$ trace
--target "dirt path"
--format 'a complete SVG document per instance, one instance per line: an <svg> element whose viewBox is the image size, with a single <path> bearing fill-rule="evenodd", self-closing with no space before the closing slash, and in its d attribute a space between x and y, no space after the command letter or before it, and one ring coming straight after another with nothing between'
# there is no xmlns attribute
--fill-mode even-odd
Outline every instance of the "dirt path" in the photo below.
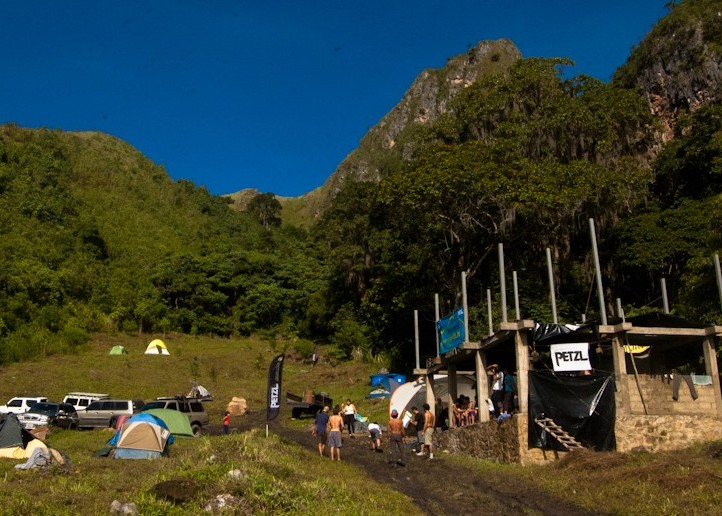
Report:
<svg viewBox="0 0 722 516"><path fill-rule="evenodd" d="M483 479L478 472L451 462L441 453L435 454L435 459L431 461L415 455L409 449L405 467L395 467L388 463L390 455L373 452L370 448L370 441L366 435L358 434L353 439L344 433L342 459L364 470L371 477L412 498L422 512L431 515L445 515L449 514L466 515L489 513L502 514L577 515L603 514L589 512L567 501L539 493L532 486L516 483L502 474ZM270 423L270 431L315 452L317 447L310 433L284 426L278 420ZM248 414L233 431L242 431L251 428L265 427L264 414ZM211 433L216 429L208 428Z"/></svg>

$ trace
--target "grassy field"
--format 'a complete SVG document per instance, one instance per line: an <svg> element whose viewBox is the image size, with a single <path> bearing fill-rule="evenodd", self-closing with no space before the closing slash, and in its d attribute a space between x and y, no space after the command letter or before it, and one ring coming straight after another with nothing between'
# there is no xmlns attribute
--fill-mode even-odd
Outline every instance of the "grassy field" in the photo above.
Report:
<svg viewBox="0 0 722 516"><path fill-rule="evenodd" d="M109 431L52 431L46 443L70 456L72 467L24 471L13 469L17 461L0 459L0 514L105 514L113 500L136 503L141 514L198 514L206 501L217 494L229 493L243 498L239 513L309 514L336 508L358 514L403 514L414 504L409 498L384 486L350 463L333 463L277 435L265 436L264 417L238 416L231 425L247 427L250 420L260 422L254 430L223 435L205 435L197 439L179 439L171 448L170 457L155 461L116 461L94 455L112 435ZM106 392L117 398L146 399L188 392L193 378L212 392L216 400L206 404L213 424L219 425L227 402L234 396L245 397L253 413L265 412L265 394L268 364L288 343L253 338L236 340L175 336L165 338L172 356L146 356L142 354L151 336L96 336L86 350L77 355L49 357L35 362L9 365L0 368L0 403L13 396L39 394L58 401L68 391ZM551 466L502 465L438 452L440 460L478 474L489 486L523 486L544 496L566 499L598 514L719 514L722 501L722 443L710 443L679 452L654 454L580 453ZM364 415L384 421L388 402L364 398L370 389L368 375L377 372L362 361L333 365L322 359L320 363L313 368L290 355L284 364L283 389L300 394L307 389L327 392L339 403L350 396ZM179 507L153 495L154 485L171 480L188 482L196 486L192 498ZM284 409L279 418L284 425L299 428L308 426L309 419L291 421L289 411ZM118 343L130 350L128 355L108 356L109 349ZM228 476L230 470L239 470L235 479Z"/></svg>
<svg viewBox="0 0 722 516"><path fill-rule="evenodd" d="M403 512L410 499L378 484L348 464L332 463L272 434L267 439L264 427L249 432L176 440L169 457L155 461L115 461L94 455L113 434L109 431L52 431L45 443L71 457L73 469L53 468L47 471L13 469L18 460L0 459L0 514L105 514L113 500L136 503L141 514L197 514L206 500L219 493L241 494L245 504L240 512L310 514L336 506L358 514ZM206 404L212 422L219 425L227 402L234 396L246 398L251 411L265 411L267 372L271 359L284 350L284 343L252 339L236 340L174 336L165 337L171 356L144 356L149 336L97 335L84 353L72 356L55 356L30 363L14 364L1 368L0 398L3 402L13 396L37 393L58 401L69 391L105 392L117 398L146 399L189 392L192 378L208 389L216 399ZM329 392L339 402L347 397L355 399L361 411L384 413L386 404L362 399L368 391L368 366L357 361L333 367L323 357L314 368L289 356L284 366L284 390L301 393L307 389ZM151 488L160 482L179 479L192 481L199 487L191 500L179 508L152 495ZM109 349L116 344L125 345L128 355L108 356ZM280 417L291 426L307 426L309 420L293 421L285 410ZM228 471L240 470L239 478L228 478ZM368 505L368 499L374 498L373 510ZM240 424L241 415L231 425Z"/></svg>

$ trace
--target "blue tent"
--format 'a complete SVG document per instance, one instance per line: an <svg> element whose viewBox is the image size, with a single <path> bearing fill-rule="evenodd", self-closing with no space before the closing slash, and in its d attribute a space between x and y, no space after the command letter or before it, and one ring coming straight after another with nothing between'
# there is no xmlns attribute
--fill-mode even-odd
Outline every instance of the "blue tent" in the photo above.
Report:
<svg viewBox="0 0 722 516"><path fill-rule="evenodd" d="M174 438L165 422L161 419L151 414L139 413L126 420L121 427L107 443L114 448L112 454L115 459L149 459L158 458L166 452L167 447L174 442Z"/></svg>

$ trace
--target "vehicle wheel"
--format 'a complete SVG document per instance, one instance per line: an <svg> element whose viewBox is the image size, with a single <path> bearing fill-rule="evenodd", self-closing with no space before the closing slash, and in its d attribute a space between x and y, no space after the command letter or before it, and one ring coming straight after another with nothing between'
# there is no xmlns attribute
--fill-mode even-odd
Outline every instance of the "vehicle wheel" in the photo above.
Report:
<svg viewBox="0 0 722 516"><path fill-rule="evenodd" d="M193 433L194 436L196 437L200 436L202 429L201 425L197 424L192 424L191 426Z"/></svg>
<svg viewBox="0 0 722 516"><path fill-rule="evenodd" d="M118 421L117 417L112 417L109 422L109 428L111 428L115 429Z"/></svg>
<svg viewBox="0 0 722 516"><path fill-rule="evenodd" d="M78 428L77 424L73 423L71 423L68 428L71 430L77 430Z"/></svg>

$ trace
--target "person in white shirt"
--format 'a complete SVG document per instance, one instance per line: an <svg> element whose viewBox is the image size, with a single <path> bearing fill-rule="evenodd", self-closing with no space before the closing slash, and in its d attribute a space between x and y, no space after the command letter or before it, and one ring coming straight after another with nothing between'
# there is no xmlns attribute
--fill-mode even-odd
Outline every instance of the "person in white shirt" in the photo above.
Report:
<svg viewBox="0 0 722 516"><path fill-rule="evenodd" d="M347 399L343 407L342 411L343 415L344 423L347 427L350 437L353 438L355 437L355 421L357 412L356 408L349 398Z"/></svg>
<svg viewBox="0 0 722 516"><path fill-rule="evenodd" d="M380 425L375 422L373 422L367 426L369 431L371 442L371 450L382 453L384 452L381 448L381 439L382 433Z"/></svg>

